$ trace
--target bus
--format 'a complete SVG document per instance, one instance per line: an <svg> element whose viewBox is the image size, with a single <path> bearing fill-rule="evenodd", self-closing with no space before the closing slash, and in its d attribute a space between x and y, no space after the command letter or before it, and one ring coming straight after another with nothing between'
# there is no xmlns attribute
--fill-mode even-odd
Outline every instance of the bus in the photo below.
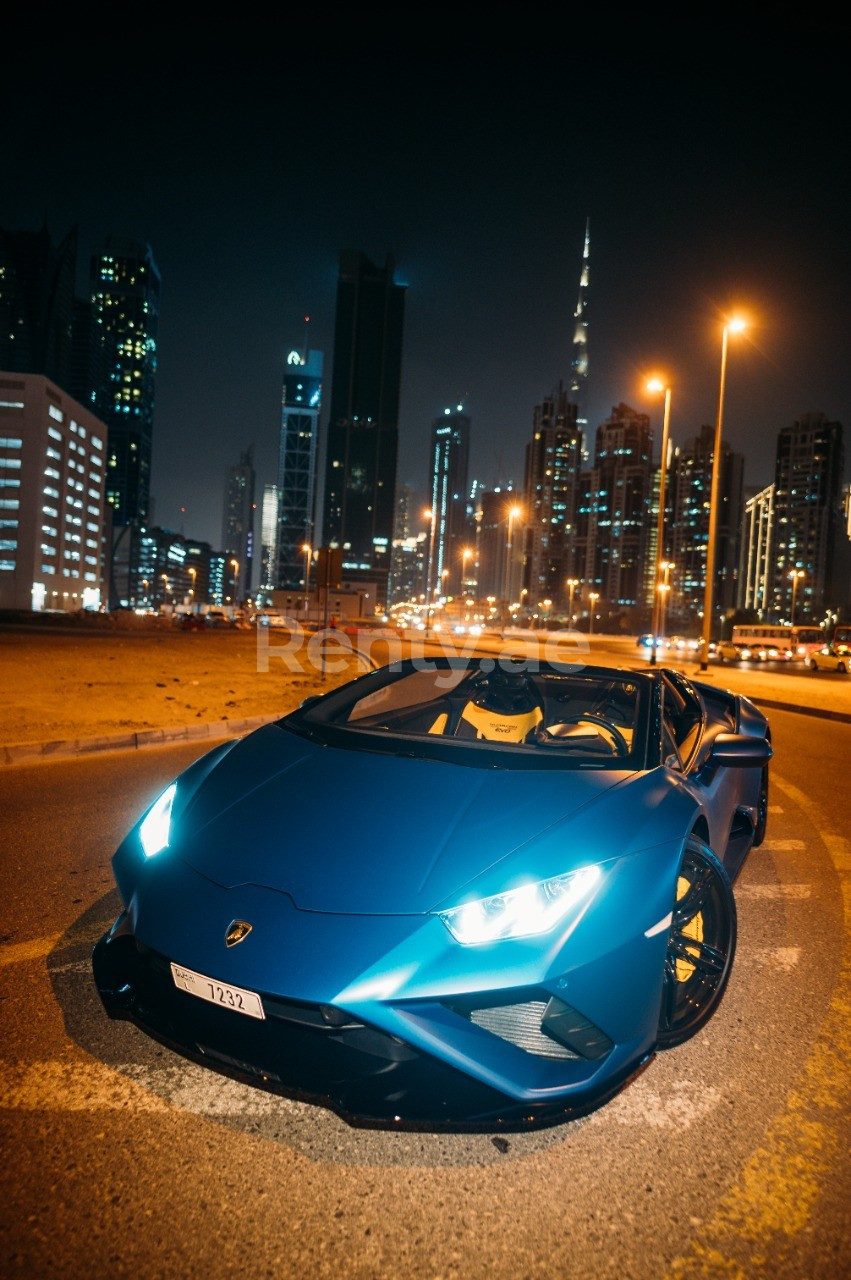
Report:
<svg viewBox="0 0 851 1280"><path fill-rule="evenodd" d="M822 628L803 625L794 626L775 624L738 624L733 627L731 640L744 658L746 650L748 656L758 661L779 661L806 660L812 652L823 648L828 641Z"/></svg>

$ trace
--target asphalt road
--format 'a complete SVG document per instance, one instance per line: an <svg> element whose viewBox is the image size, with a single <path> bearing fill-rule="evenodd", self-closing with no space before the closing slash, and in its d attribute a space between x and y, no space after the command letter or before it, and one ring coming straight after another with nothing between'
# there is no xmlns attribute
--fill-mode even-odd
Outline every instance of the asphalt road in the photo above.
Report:
<svg viewBox="0 0 851 1280"><path fill-rule="evenodd" d="M739 949L730 985L716 1017L696 1040L656 1058L641 1076L608 1105L584 1120L536 1133L507 1136L385 1133L354 1129L323 1109L283 1100L194 1067L103 1013L89 971L90 946L119 910L108 863L119 837L164 783L199 753L189 746L17 767L0 773L0 812L3 822L3 891L0 909L0 1268L5 1276L261 1277L552 1277L702 1280L844 1276L851 1247L851 855L847 783L849 726L778 711L771 716L776 749L768 840L751 855L738 881Z"/></svg>

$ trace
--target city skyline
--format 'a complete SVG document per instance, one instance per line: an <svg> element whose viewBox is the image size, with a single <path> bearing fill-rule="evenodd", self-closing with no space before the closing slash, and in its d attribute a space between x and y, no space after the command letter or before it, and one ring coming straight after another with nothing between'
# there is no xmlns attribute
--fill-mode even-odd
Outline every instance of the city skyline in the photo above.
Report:
<svg viewBox="0 0 851 1280"><path fill-rule="evenodd" d="M119 93L118 72L85 75L99 51L75 46L73 59L50 47L43 54L51 94L38 91L24 64L6 84L10 172L16 176L0 205L0 225L36 229L45 218L56 241L79 226L80 260L107 234L130 234L150 244L163 277L152 482L155 521L217 540L220 475L244 439L257 441L258 490L276 478L281 367L287 351L300 344L303 315L311 314L311 345L331 358L338 253L354 245L379 262L391 254L408 289L397 482L421 486L431 421L448 404L463 402L472 420L470 472L487 483L522 479L523 452L535 405L572 372L575 312L586 224L590 220L588 425L592 434L622 400L649 414L658 438L661 408L641 395L644 372L662 364L673 382L672 440L682 444L715 418L721 318L734 302L749 307L753 328L730 356L725 431L732 446L745 454L748 487L770 482L776 432L809 411L851 421L851 384L843 353L851 294L845 261L845 200L836 162L844 137L829 76L814 94L788 77L794 51L777 48L754 69L739 42L720 73L671 65L662 79L635 65L620 45L564 60L572 94L555 102L527 49L511 64L506 55L409 58L400 66L362 48L350 64L332 39L321 93L312 92L314 69L290 64L286 92L244 66L221 99L205 81L203 65L186 65L168 48L161 57L161 84L128 167L122 120L101 111L101 95ZM439 96L432 93L436 65L450 86Z"/></svg>

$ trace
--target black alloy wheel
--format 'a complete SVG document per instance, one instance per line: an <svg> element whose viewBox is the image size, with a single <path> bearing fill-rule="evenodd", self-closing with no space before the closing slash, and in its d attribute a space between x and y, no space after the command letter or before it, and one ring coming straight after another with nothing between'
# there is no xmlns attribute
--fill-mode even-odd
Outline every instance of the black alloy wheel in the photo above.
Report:
<svg viewBox="0 0 851 1280"><path fill-rule="evenodd" d="M657 1044L660 1049L671 1048L682 1043L700 1031L715 1011L724 993L730 974L736 947L737 927L735 902L729 877L711 849L695 837L689 837L680 868L665 963Z"/></svg>
<svg viewBox="0 0 851 1280"><path fill-rule="evenodd" d="M769 768L766 764L761 771L760 788L757 805L757 819L751 847L759 847L765 839L767 825L769 790Z"/></svg>

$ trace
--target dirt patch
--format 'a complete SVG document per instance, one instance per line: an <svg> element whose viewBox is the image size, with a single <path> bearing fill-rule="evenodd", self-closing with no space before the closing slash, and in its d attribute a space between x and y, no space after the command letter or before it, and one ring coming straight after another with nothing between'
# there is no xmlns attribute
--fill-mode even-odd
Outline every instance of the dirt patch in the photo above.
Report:
<svg viewBox="0 0 851 1280"><path fill-rule="evenodd" d="M3 693L0 744L29 743L217 721L239 720L250 717L282 715L295 708L304 697L333 688L363 671L354 654L333 657L333 665L343 668L328 673L323 681L315 662L317 648L296 650L289 659L300 667L289 671L279 654L286 638L271 637L268 653L264 652L265 639L254 631L184 632L159 627L144 631L117 632L111 629L82 629L59 632L57 628L0 630L0 680Z"/></svg>

